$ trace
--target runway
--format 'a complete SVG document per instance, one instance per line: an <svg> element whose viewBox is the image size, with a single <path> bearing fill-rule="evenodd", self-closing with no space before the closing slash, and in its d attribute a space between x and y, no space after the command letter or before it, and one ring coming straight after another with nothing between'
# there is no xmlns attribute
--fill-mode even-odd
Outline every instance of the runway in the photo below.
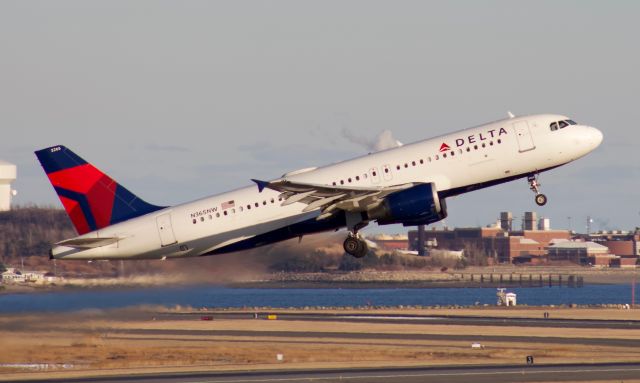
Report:
<svg viewBox="0 0 640 383"><path fill-rule="evenodd" d="M392 382L415 383L427 381L433 383L458 383L545 382L614 380L640 379L640 363L613 364L571 364L527 366L523 365L493 366L410 367L412 368L347 369L268 371L214 372L126 375L85 378L79 379L64 379L65 382L122 383L145 383L149 382L174 383L221 383L298 382L316 381L321 382ZM47 379L45 380L28 380L28 382L56 382L57 380Z"/></svg>
<svg viewBox="0 0 640 383"><path fill-rule="evenodd" d="M195 320L204 315L210 315L217 319L253 319L255 314L261 319L266 319L269 314L277 316L278 320L327 321L373 323L420 324L440 324L486 326L546 327L569 328L598 328L621 329L640 329L640 320L617 320L544 318L508 317L477 316L431 315L405 314L401 315L379 314L345 314L323 313L294 313L273 311L273 312L217 312L211 314L205 313L158 314L158 318L170 320Z"/></svg>
<svg viewBox="0 0 640 383"><path fill-rule="evenodd" d="M127 339L126 335L153 335L156 340L163 336L170 336L175 340L175 336L186 336L249 337L253 343L259 338L305 338L371 340L369 339L388 340L432 340L453 341L486 342L492 341L499 342L532 343L557 344L574 344L607 346L640 347L640 339L604 338L585 338L529 336L516 336L468 335L436 334L410 333L365 333L331 332L270 331L219 330L145 329L117 330L102 329L103 333L109 332L109 339Z"/></svg>

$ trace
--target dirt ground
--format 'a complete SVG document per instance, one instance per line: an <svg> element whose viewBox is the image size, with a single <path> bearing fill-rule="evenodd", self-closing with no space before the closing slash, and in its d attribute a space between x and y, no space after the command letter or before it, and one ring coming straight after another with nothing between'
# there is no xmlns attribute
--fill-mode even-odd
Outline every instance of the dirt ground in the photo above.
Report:
<svg viewBox="0 0 640 383"><path fill-rule="evenodd" d="M198 315L191 320L164 320L153 311L129 309L56 314L7 315L0 318L0 380L41 377L62 377L169 371L305 368L368 367L424 365L522 363L527 355L534 355L538 363L640 362L640 348L607 344L592 346L564 342L513 342L508 339L485 342L480 350L470 348L476 335L603 339L640 339L640 330L567 328L482 326L464 325L376 323L317 322L252 319L216 319L203 322ZM545 310L555 317L579 318L640 319L640 310L594 309L543 309L492 309L428 310L429 314L488 316L540 317ZM375 334L430 334L468 336L468 340L378 339ZM335 336L326 338L321 332L363 334L358 338ZM395 310L396 313L419 314L426 310ZM233 336L216 334L211 331L241 331ZM284 361L277 361L276 354L283 354ZM271 335L275 331L288 334ZM156 330L150 334L143 330ZM369 310L358 313L373 313Z"/></svg>

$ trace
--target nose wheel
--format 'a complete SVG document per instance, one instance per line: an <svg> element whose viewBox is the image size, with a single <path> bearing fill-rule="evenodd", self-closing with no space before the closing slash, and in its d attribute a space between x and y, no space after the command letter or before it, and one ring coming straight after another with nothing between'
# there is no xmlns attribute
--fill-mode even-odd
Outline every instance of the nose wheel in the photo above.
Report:
<svg viewBox="0 0 640 383"><path fill-rule="evenodd" d="M539 188L541 186L538 181L538 176L537 174L533 174L528 176L527 181L529 182L530 190L534 192L536 194L535 199L535 201L538 206L545 206L548 200L545 194L540 193Z"/></svg>
<svg viewBox="0 0 640 383"><path fill-rule="evenodd" d="M535 197L535 201L537 205L542 206L543 206L547 203L547 199L546 195L542 194L537 194Z"/></svg>

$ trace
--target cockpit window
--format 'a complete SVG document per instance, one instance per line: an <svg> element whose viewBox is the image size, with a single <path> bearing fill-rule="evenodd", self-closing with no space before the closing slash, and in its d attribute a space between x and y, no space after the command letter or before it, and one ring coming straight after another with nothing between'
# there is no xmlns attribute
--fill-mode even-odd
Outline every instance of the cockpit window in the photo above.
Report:
<svg viewBox="0 0 640 383"><path fill-rule="evenodd" d="M562 121L556 122L552 122L550 125L550 129L551 131L555 131L559 129L562 129L568 126L573 125L577 125L577 123L575 121L571 120L564 120Z"/></svg>

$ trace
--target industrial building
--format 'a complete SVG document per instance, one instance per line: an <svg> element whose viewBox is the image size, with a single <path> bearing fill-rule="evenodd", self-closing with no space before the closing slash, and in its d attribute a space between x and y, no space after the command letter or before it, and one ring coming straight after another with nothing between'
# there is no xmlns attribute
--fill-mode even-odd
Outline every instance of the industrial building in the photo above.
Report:
<svg viewBox="0 0 640 383"><path fill-rule="evenodd" d="M5 161L0 160L0 211L9 211L11 208L11 203L12 197L16 195L17 192L11 188L11 184L16 180L17 176L17 170L16 165L10 163Z"/></svg>
<svg viewBox="0 0 640 383"><path fill-rule="evenodd" d="M586 236L574 235L568 230L552 230L548 217L538 219L536 212L525 212L522 218L521 230L514 230L514 216L509 212L502 212L495 226L474 228L434 229L424 230L423 248L426 254L432 249L479 252L486 256L489 263L516 264L542 264L550 262L567 262L580 264L613 267L634 267L640 253L640 231L630 232L600 232ZM419 230L408 232L408 247L412 250L420 251Z"/></svg>

